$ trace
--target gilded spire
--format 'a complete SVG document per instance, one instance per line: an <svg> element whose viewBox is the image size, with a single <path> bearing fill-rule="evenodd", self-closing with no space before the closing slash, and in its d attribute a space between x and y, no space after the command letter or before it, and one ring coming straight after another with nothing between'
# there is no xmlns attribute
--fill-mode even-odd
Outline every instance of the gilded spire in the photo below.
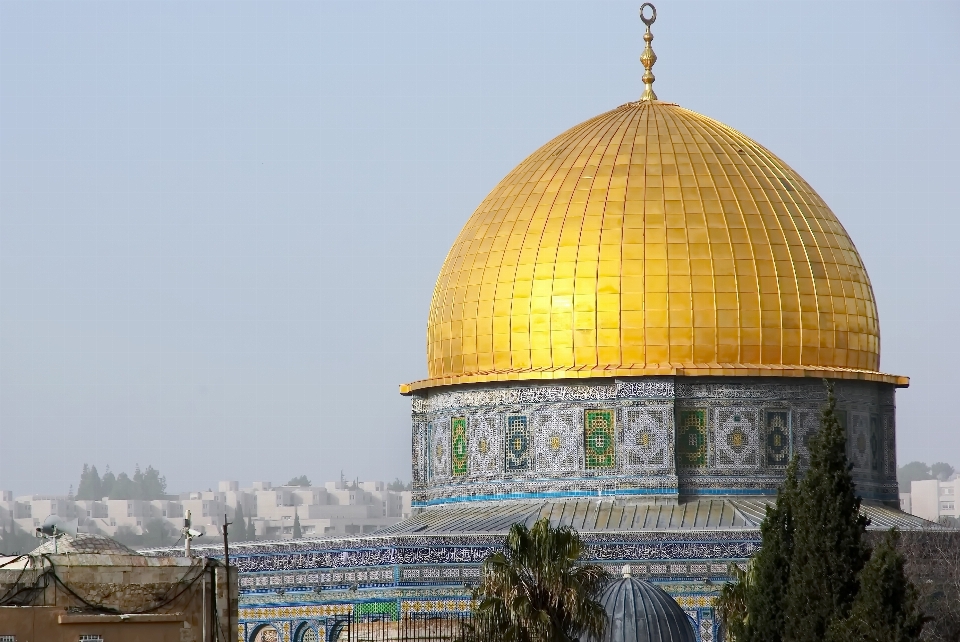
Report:
<svg viewBox="0 0 960 642"><path fill-rule="evenodd" d="M652 48L651 43L654 38L650 28L656 19L656 9L654 5L646 1L640 8L640 15L642 22L647 26L643 38L646 44L640 58L642 64L645 70L642 79L644 83L644 90L640 100L643 101L654 101L658 99L653 89L653 84L655 77L652 72L652 68L658 58ZM650 18L644 15L644 10L649 7L651 10Z"/></svg>

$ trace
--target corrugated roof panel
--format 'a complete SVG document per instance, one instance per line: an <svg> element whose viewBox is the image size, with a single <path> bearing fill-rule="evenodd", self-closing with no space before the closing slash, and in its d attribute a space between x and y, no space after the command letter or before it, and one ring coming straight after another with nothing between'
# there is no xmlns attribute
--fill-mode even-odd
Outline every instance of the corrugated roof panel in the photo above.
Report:
<svg viewBox="0 0 960 642"><path fill-rule="evenodd" d="M513 523L525 523L529 528L538 518L548 517L553 525L566 525L585 532L678 531L694 531L758 529L770 499L739 499L713 498L672 505L636 502L600 502L589 500L546 502L506 502L495 504L481 504L428 509L406 521L378 530L378 535L460 533L506 533ZM873 504L864 504L863 511L871 520L871 530L885 530L894 526L906 530L938 527L932 523L889 507Z"/></svg>
<svg viewBox="0 0 960 642"><path fill-rule="evenodd" d="M593 506L593 502L589 501L584 501L578 500L575 504L574 516L572 522L572 527L577 530L586 530L585 526L587 521L587 517Z"/></svg>

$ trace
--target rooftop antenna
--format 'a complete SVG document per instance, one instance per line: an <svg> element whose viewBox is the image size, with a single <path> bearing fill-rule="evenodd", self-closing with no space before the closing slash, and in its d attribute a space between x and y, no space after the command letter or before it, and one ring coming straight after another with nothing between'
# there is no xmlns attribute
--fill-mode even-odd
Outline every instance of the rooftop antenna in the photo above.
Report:
<svg viewBox="0 0 960 642"><path fill-rule="evenodd" d="M191 512L189 509L185 512L184 521L184 525L181 531L185 541L185 557L192 558L191 547L192 538L193 539L202 535L200 531L191 528Z"/></svg>
<svg viewBox="0 0 960 642"><path fill-rule="evenodd" d="M78 520L73 520L69 522L64 522L58 515L49 515L44 521L43 525L35 529L35 535L37 538L50 539L54 542L54 554L58 554L58 541L64 534L77 535L78 529Z"/></svg>
<svg viewBox="0 0 960 642"><path fill-rule="evenodd" d="M232 523L227 520L228 515L225 512L224 516L223 529L224 555L224 563L226 586L227 603L229 607L231 589L229 563L228 528ZM230 608L227 609L227 631L232 631Z"/></svg>
<svg viewBox="0 0 960 642"><path fill-rule="evenodd" d="M654 38L650 28L656 21L657 14L655 6L647 1L641 5L640 12L641 21L646 25L646 29L642 39L646 42L644 50L639 58L645 70L642 79L644 83L644 90L640 99L642 101L654 101L658 100L657 96L653 90L653 84L655 77L652 72L652 68L657 60L657 57L652 48L651 43ZM648 18L644 12L649 7L651 14Z"/></svg>

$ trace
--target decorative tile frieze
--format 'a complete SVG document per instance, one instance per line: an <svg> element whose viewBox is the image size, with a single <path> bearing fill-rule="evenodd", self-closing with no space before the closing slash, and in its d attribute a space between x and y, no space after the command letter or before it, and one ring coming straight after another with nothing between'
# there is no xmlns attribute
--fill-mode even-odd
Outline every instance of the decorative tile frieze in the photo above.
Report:
<svg viewBox="0 0 960 642"><path fill-rule="evenodd" d="M536 468L538 472L557 474L574 472L582 467L582 411L577 408L562 408L553 410L536 412L532 414L535 443L535 452Z"/></svg>
<svg viewBox="0 0 960 642"><path fill-rule="evenodd" d="M496 413L481 412L471 416L469 428L470 433L469 444L469 460L470 476L475 477L483 477L496 476L502 474L504 469L504 447L503 416Z"/></svg>
<svg viewBox="0 0 960 642"><path fill-rule="evenodd" d="M508 474L514 474L528 471L532 469L533 449L530 428L528 418L524 415L509 415L506 419L506 436L504 449L505 453L505 469Z"/></svg>
<svg viewBox="0 0 960 642"><path fill-rule="evenodd" d="M707 409L685 409L678 411L678 418L676 448L677 464L678 468L702 468L707 466Z"/></svg>
<svg viewBox="0 0 960 642"><path fill-rule="evenodd" d="M454 477L461 477L467 475L468 469L468 450L467 421L465 417L453 417L451 420L450 436L451 435L450 451L451 463L451 472Z"/></svg>
<svg viewBox="0 0 960 642"><path fill-rule="evenodd" d="M722 407L716 409L713 436L713 466L717 469L733 469L740 470L760 468L761 436L759 416L760 412L758 408L738 407Z"/></svg>
<svg viewBox="0 0 960 642"><path fill-rule="evenodd" d="M426 403L414 402L414 432L425 436L414 440L414 504L429 505L462 499L472 501L507 497L554 496L566 492L608 492L615 488L661 489L668 494L690 490L707 490L707 480L716 480L718 492L730 479L754 472L781 478L792 454L798 454L803 469L809 457L809 439L819 429L819 414L827 395L821 381L707 377L695 378L654 377L541 385L502 383L466 390L447 389L423 392ZM867 423L867 454L856 470L858 482L868 478L874 484L894 479L889 432L885 430L886 412L877 405L881 399L892 402L891 385L838 380L839 414L860 413L878 417L876 431ZM614 435L613 450L598 458L587 449L587 412L606 409L613 412ZM462 420L466 428L465 457L454 454L453 432L445 446L439 443L444 425L448 430ZM766 493L771 487L765 480L733 489L739 493L754 487ZM677 482L676 467L684 471Z"/></svg>
<svg viewBox="0 0 960 642"><path fill-rule="evenodd" d="M612 469L616 468L615 409L586 409L584 413L584 426L583 439L585 462L585 469Z"/></svg>
<svg viewBox="0 0 960 642"><path fill-rule="evenodd" d="M785 468L789 463L791 455L791 418L789 410L778 409L765 411L764 450L767 468Z"/></svg>
<svg viewBox="0 0 960 642"><path fill-rule="evenodd" d="M429 456L428 481L441 480L450 477L451 470L450 465L451 460L450 453L450 424L445 422L430 422L428 428L430 449Z"/></svg>
<svg viewBox="0 0 960 642"><path fill-rule="evenodd" d="M640 473L657 474L673 470L672 432L673 428L673 405L660 404L623 408L620 413L620 436L621 470L627 473Z"/></svg>
<svg viewBox="0 0 960 642"><path fill-rule="evenodd" d="M870 468L870 448L869 415L862 412L852 412L840 415L848 417L846 431L848 438L848 445L847 454L854 466L854 470L858 472L867 472Z"/></svg>

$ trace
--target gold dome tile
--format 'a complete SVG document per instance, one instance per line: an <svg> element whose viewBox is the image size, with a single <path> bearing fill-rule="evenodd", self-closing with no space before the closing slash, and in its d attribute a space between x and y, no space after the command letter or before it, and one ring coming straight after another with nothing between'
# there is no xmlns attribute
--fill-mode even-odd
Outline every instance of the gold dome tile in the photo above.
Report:
<svg viewBox="0 0 960 642"><path fill-rule="evenodd" d="M812 188L779 158L744 135L716 121L668 102L630 102L568 130L526 158L491 191L464 226L448 255L437 281L428 318L428 379L401 387L404 392L431 386L499 381L651 375L823 376L866 379L907 385L908 379L879 373L879 325L871 284L857 250L839 221Z"/></svg>

